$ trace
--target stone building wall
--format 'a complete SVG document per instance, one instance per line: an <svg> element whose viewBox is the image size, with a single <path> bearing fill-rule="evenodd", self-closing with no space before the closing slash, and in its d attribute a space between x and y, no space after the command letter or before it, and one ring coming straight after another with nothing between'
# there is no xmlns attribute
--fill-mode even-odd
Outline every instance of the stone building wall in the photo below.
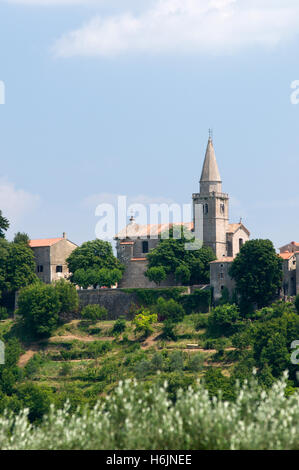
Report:
<svg viewBox="0 0 299 470"><path fill-rule="evenodd" d="M80 309L88 305L93 304L99 305L106 308L108 312L108 319L113 320L118 318L122 315L125 315L129 320L129 314L130 308L132 304L138 304L138 299L136 293L129 293L123 292L118 289L87 289L83 290L78 290L79 302Z"/></svg>
<svg viewBox="0 0 299 470"><path fill-rule="evenodd" d="M221 298L222 292L224 288L227 288L231 296L233 294L235 287L235 283L229 275L229 270L233 261L233 258L225 258L227 259L211 262L210 265L210 284L213 289L213 295L216 302Z"/></svg>

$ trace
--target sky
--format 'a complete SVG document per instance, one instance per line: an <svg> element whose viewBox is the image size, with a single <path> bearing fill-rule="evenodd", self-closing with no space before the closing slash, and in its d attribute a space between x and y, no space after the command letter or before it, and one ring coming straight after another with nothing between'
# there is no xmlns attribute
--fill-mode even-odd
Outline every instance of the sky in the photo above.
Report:
<svg viewBox="0 0 299 470"><path fill-rule="evenodd" d="M96 208L100 203L114 203L118 195L127 197L128 203L167 203L188 204L198 187L208 136L208 129L212 127L214 145L225 192L230 194L230 222L242 220L251 232L251 238L270 238L277 248L293 240L299 242L299 189L298 185L299 139L299 99L290 98L299 86L299 58L299 0L0 0L0 97L5 85L5 104L0 104L0 208L10 221L9 239L18 231L27 232L31 238L59 237L65 231L69 239L79 244L95 238L99 214Z"/></svg>

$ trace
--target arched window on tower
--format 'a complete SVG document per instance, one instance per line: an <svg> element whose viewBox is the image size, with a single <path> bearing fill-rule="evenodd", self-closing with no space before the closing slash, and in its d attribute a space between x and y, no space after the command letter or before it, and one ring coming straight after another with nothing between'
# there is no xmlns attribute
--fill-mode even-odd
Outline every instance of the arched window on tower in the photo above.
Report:
<svg viewBox="0 0 299 470"><path fill-rule="evenodd" d="M223 214L224 214L225 210L225 207L223 203L221 203L220 206L220 213Z"/></svg>

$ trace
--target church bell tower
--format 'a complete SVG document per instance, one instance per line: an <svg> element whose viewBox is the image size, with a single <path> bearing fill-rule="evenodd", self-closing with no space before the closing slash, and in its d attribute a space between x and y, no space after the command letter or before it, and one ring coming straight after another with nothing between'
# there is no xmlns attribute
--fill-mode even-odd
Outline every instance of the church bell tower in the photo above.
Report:
<svg viewBox="0 0 299 470"><path fill-rule="evenodd" d="M222 192L222 183L217 163L213 143L211 135L208 142L200 180L200 192L193 195L193 219L195 228L199 222L196 218L195 213L195 205L200 203L203 207L203 239L204 245L212 247L218 260L227 255L227 235L229 219L229 195Z"/></svg>

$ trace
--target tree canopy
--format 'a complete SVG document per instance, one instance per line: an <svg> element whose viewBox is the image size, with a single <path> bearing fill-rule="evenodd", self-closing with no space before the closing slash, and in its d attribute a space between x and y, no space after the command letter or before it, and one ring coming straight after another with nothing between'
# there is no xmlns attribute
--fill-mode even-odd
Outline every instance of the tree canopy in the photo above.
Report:
<svg viewBox="0 0 299 470"><path fill-rule="evenodd" d="M22 288L38 281L38 279L35 273L35 261L33 252L29 246L23 243L19 243L9 242L4 239L0 239L0 292L8 294L13 293Z"/></svg>
<svg viewBox="0 0 299 470"><path fill-rule="evenodd" d="M240 297L240 304L248 307L257 305L258 309L270 304L275 298L281 286L282 276L282 261L276 253L273 244L270 240L257 239L246 242L233 262L230 271L230 276L236 281L236 290Z"/></svg>
<svg viewBox="0 0 299 470"><path fill-rule="evenodd" d="M160 279L163 280L164 276L160 273L154 272L152 268L162 267L166 275L174 273L176 280L184 285L189 284L193 285L198 284L204 284L209 283L210 273L209 263L216 259L215 255L212 249L206 246L196 250L186 250L185 244L191 241L184 236L183 231L181 238L173 238L173 230L170 230L169 237L164 239L162 236L156 248L151 251L147 256L149 263L146 275L152 280L159 283Z"/></svg>
<svg viewBox="0 0 299 470"><path fill-rule="evenodd" d="M5 238L5 233L8 229L10 225L10 224L7 218L6 218L2 215L2 211L0 209L0 238Z"/></svg>
<svg viewBox="0 0 299 470"><path fill-rule="evenodd" d="M76 248L67 259L68 266L71 273L71 281L84 288L91 286L104 286L109 287L120 281L124 270L124 267L114 255L112 250L112 246L109 242L96 239L96 240L83 243L80 247Z"/></svg>

